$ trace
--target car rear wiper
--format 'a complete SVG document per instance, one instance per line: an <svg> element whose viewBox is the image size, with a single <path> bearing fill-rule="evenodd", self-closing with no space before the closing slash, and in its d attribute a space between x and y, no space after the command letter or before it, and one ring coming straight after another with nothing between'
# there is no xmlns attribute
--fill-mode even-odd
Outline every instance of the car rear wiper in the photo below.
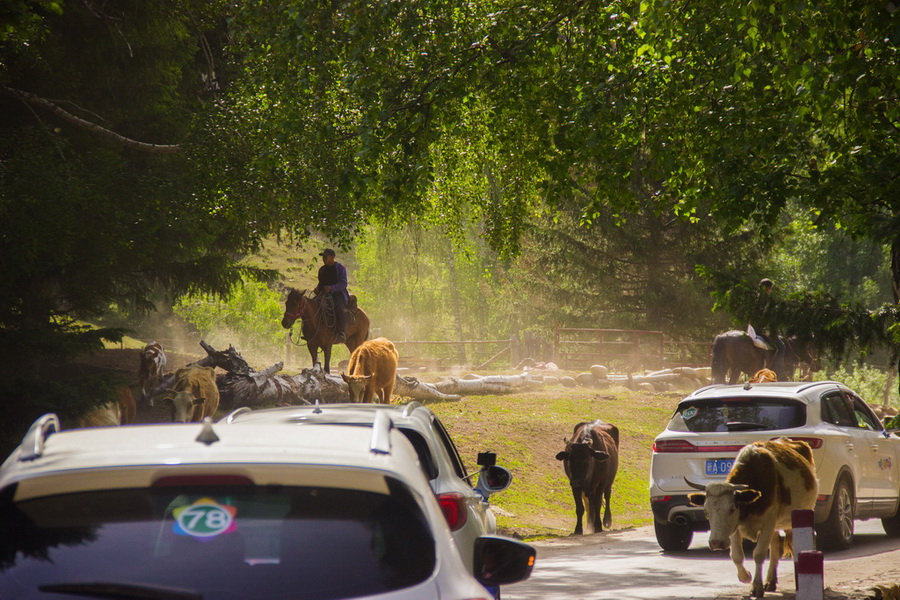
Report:
<svg viewBox="0 0 900 600"><path fill-rule="evenodd" d="M102 582L78 582L41 585L38 589L43 592L86 596L96 598L112 598L130 600L202 600L202 594L191 590L161 586L126 584L100 581Z"/></svg>
<svg viewBox="0 0 900 600"><path fill-rule="evenodd" d="M728 422L726 425L729 432L738 431L764 430L770 428L767 425L753 422Z"/></svg>

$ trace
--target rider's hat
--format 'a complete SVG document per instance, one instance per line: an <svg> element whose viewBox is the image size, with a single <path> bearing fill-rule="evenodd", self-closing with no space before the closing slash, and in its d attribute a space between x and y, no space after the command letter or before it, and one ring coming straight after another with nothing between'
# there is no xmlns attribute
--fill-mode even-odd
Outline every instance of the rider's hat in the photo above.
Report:
<svg viewBox="0 0 900 600"><path fill-rule="evenodd" d="M326 248L326 249L318 255L323 256L336 256L336 254L334 250L330 248Z"/></svg>

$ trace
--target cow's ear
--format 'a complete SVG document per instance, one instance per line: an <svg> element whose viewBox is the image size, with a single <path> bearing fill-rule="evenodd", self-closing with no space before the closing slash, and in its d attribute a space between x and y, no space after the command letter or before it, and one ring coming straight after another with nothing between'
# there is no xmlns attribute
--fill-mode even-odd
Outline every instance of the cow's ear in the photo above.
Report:
<svg viewBox="0 0 900 600"><path fill-rule="evenodd" d="M609 459L609 455L607 452L594 449L591 449L591 454L592 452L593 457L599 461L604 461Z"/></svg>
<svg viewBox="0 0 900 600"><path fill-rule="evenodd" d="M569 452L566 451L562 451L557 454L555 458L560 461L569 459Z"/></svg>
<svg viewBox="0 0 900 600"><path fill-rule="evenodd" d="M693 493L688 495L688 499L691 504L697 506L704 506L706 497L706 495L702 493Z"/></svg>
<svg viewBox="0 0 900 600"><path fill-rule="evenodd" d="M735 491L735 502L742 504L750 504L758 500L761 496L761 492L751 489Z"/></svg>
<svg viewBox="0 0 900 600"><path fill-rule="evenodd" d="M370 374L363 377L364 382L365 381L369 381L372 377L374 375Z"/></svg>
<svg viewBox="0 0 900 600"><path fill-rule="evenodd" d="M205 398L195 398L192 402L192 406L200 406L204 404L205 402Z"/></svg>
<svg viewBox="0 0 900 600"><path fill-rule="evenodd" d="M344 382L349 383L350 380L349 379L345 373L341 371L340 375Z"/></svg>

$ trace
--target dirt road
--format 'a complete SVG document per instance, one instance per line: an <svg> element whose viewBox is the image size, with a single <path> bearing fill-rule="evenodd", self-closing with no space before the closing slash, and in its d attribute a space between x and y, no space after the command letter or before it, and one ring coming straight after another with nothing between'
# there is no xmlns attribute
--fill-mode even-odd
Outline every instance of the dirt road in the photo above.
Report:
<svg viewBox="0 0 900 600"><path fill-rule="evenodd" d="M728 555L706 549L707 534L697 533L690 549L681 553L661 554L651 526L578 537L572 536L537 542L538 560L531 580L503 589L506 600L586 600L615 598L619 600L657 599L700 600L741 600L748 597L749 585L739 583ZM857 522L857 538L851 550L826 554L825 562L825 600L862 600L875 597L870 589L877 584L891 586L900 583L900 540L888 538L877 521ZM766 594L766 598L773 600L795 600L796 596L791 560L784 560L779 567L780 591Z"/></svg>

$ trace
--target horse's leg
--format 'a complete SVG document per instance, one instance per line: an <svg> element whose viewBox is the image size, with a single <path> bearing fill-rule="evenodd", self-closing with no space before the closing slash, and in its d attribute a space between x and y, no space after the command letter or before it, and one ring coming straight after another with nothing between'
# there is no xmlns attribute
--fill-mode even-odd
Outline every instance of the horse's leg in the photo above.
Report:
<svg viewBox="0 0 900 600"><path fill-rule="evenodd" d="M313 367L314 369L318 361L318 347L311 339L307 341L307 347L310 354L312 361Z"/></svg>
<svg viewBox="0 0 900 600"><path fill-rule="evenodd" d="M330 373L330 361L332 346L331 344L326 344L322 346L324 358L324 369L325 373Z"/></svg>

